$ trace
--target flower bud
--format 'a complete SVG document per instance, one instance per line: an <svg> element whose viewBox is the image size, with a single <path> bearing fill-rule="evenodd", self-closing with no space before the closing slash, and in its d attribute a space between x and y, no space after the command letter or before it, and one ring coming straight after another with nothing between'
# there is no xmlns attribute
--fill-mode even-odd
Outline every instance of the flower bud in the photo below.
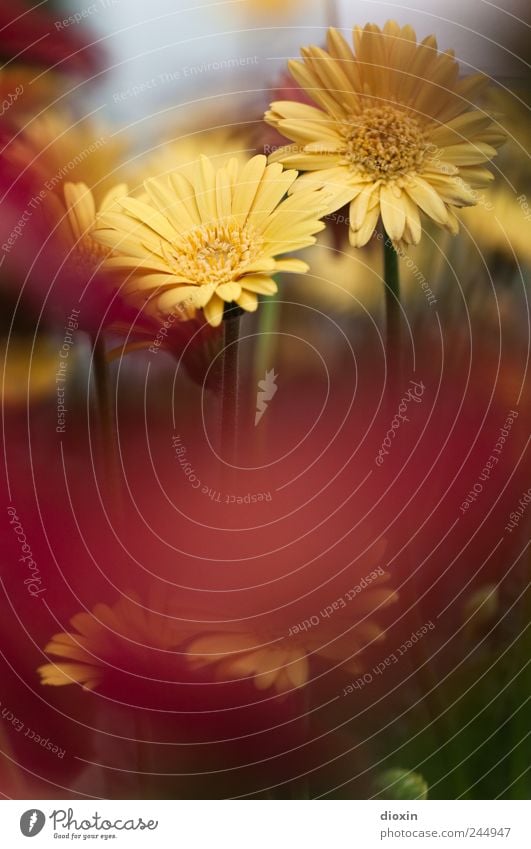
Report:
<svg viewBox="0 0 531 849"><path fill-rule="evenodd" d="M392 768L385 771L378 776L375 781L375 789L380 798L395 800L403 800L424 799L428 799L428 786L422 775L400 768Z"/></svg>
<svg viewBox="0 0 531 849"><path fill-rule="evenodd" d="M497 614L499 606L499 597L497 585L492 583L487 583L480 587L468 596L463 606L463 617L469 627L475 630L481 629L489 624L493 621Z"/></svg>

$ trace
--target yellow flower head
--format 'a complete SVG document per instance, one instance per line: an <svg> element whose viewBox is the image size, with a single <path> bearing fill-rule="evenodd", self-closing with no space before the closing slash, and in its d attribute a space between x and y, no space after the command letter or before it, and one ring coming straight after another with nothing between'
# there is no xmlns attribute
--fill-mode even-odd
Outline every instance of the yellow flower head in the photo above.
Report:
<svg viewBox="0 0 531 849"><path fill-rule="evenodd" d="M163 142L138 158L134 166L129 168L130 182L143 184L144 180L155 178L161 179L166 178L174 171L178 171L189 180L193 179L201 154L206 155L216 168L228 165L231 159L236 158L243 166L248 158L252 143L249 137L250 133L239 124L235 127L213 127L205 130L183 133L177 137Z"/></svg>
<svg viewBox="0 0 531 849"><path fill-rule="evenodd" d="M83 182L90 186L98 200L119 181L118 173L125 154L126 144L124 136L115 132L109 127L90 118L78 119L68 112L50 109L25 124L17 142L9 149L9 156L16 159L25 168L30 167L40 173L44 190L62 197L64 182Z"/></svg>
<svg viewBox="0 0 531 849"><path fill-rule="evenodd" d="M309 675L309 664L305 648L298 645L290 645L288 640L268 641L264 635L244 631L235 633L220 632L199 637L188 646L188 662L191 670L201 670L209 667L214 669L215 677L221 681L251 679L258 690L273 688L278 692L283 693L301 687L307 682Z"/></svg>
<svg viewBox="0 0 531 849"><path fill-rule="evenodd" d="M98 212L102 213L112 208L117 200L127 195L127 185L119 184L105 193L99 206L97 207L93 192L85 183L69 183L64 184L64 198L66 209L64 220L66 227L62 228L68 242L71 246L69 261L77 272L88 278L97 270L110 251L93 238L93 232L96 226Z"/></svg>
<svg viewBox="0 0 531 849"><path fill-rule="evenodd" d="M241 630L210 632L193 639L187 646L188 665L194 670L212 670L217 681L227 681L249 679L259 691L272 689L281 694L304 686L310 678L310 661L317 659L330 666L339 667L351 673L358 673L362 668L360 657L364 649L372 643L384 640L385 633L377 620L380 611L397 600L397 593L388 585L389 575L381 568L373 574L374 585L353 596L346 593L344 606L330 606L306 621L306 627L286 627L285 623L270 623L261 632ZM370 558L374 561L383 554L386 542L380 541L374 545Z"/></svg>
<svg viewBox="0 0 531 849"><path fill-rule="evenodd" d="M0 397L6 406L17 406L24 407L30 403L49 398L56 392L57 350L52 341L45 337L27 337L20 335L11 335L0 346L0 359L3 365L2 389L0 391Z"/></svg>
<svg viewBox="0 0 531 849"><path fill-rule="evenodd" d="M278 289L271 275L279 271L304 272L309 266L297 259L276 259L277 255L303 248L315 242L314 234L326 226L319 220L326 206L327 196L313 186L284 199L297 177L297 171L284 171L280 164L267 165L265 156L255 156L242 165L234 158L224 167L217 168L203 155L189 178L177 171L164 178L147 180L144 184L146 195L141 198L123 198L118 201L120 212L108 211L99 216L95 238L117 253L107 263L108 268L118 269L129 274L124 289L134 300L154 298L161 313L181 310L183 305L203 309L206 320L213 326L221 324L225 303L234 302L247 311L256 311L259 295L273 295Z"/></svg>
<svg viewBox="0 0 531 849"><path fill-rule="evenodd" d="M485 186L493 176L483 165L492 158L505 137L487 113L471 107L471 100L487 81L481 74L459 78L459 66L452 51L439 52L433 35L418 43L413 28L388 21L382 29L372 24L353 30L354 52L337 29L328 30L327 50L312 46L302 49L303 62L290 61L290 71L318 107L289 101L273 102L265 119L296 144L276 150L269 159L307 172L293 188L303 190L310 185L325 186L334 196L330 212L350 202L350 239L353 246L361 247L370 240L380 216L387 232L395 243L417 244L421 236L420 210L454 234L459 224L452 208L475 205L475 189Z"/></svg>
<svg viewBox="0 0 531 849"><path fill-rule="evenodd" d="M188 632L183 631L179 622L170 616L157 613L145 607L134 596L130 598L122 597L115 605L97 604L91 613L81 612L71 618L72 631L56 634L45 647L45 652L59 659L38 668L42 684L60 686L77 683L89 690L99 687L107 678L123 670L130 670L136 675L148 677L152 671L155 660L162 656L165 666L171 664L176 646L183 641Z"/></svg>

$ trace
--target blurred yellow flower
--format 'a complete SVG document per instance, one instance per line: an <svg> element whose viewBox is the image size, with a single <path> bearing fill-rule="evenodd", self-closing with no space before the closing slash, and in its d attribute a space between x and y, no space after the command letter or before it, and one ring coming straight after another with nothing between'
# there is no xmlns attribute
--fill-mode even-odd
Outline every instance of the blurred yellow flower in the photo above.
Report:
<svg viewBox="0 0 531 849"><path fill-rule="evenodd" d="M463 605L463 616L467 632L472 633L477 633L493 624L496 619L500 614L500 606L499 589L497 585L493 583L488 583L483 585L467 596Z"/></svg>
<svg viewBox="0 0 531 849"><path fill-rule="evenodd" d="M188 305L203 310L206 320L214 327L222 322L224 303L234 302L247 311L256 311L259 295L273 295L278 289L271 275L279 271L303 273L309 266L296 258L276 259L276 255L300 249L315 242L314 234L326 226L319 220L326 205L323 194L311 187L283 200L297 178L297 171L284 171L281 165L268 165L265 156L255 156L242 165L233 158L226 167L216 168L209 158L202 156L189 179L177 171L164 178L147 180L144 184L147 198L123 198L119 200L120 212L108 211L99 216L95 238L117 254L107 261L106 267L127 272L130 276L123 289L133 300L154 298L161 314L179 310Z"/></svg>
<svg viewBox="0 0 531 849"><path fill-rule="evenodd" d="M112 132L111 128L90 118L79 119L68 112L49 109L41 115L25 124L17 143L10 147L9 157L17 157L20 164L34 168L42 174L42 187L48 192L54 192L61 197L65 181L86 183L99 199L118 182L126 147L123 135Z"/></svg>
<svg viewBox="0 0 531 849"><path fill-rule="evenodd" d="M473 239L477 241L481 254L491 255L495 252L503 256L511 263L517 261L531 264L531 241L529 237L529 222L531 218L531 204L526 195L517 195L507 186L498 184L482 194L477 206L472 210L461 210L460 218Z"/></svg>
<svg viewBox="0 0 531 849"><path fill-rule="evenodd" d="M227 166L232 158L237 158L243 165L251 153L251 143L245 132L240 127L234 128L216 127L196 132L191 132L173 140L163 142L153 150L146 153L137 160L131 172L132 176L130 182L142 184L145 179L154 178L163 178L177 170L188 179L192 179L202 154L207 156L217 168Z"/></svg>
<svg viewBox="0 0 531 849"><path fill-rule="evenodd" d="M38 74L34 68L16 63L16 65L4 65L0 70L0 117L9 116L20 121L23 115L26 121L32 113L41 112L48 103L62 94L64 90L64 81L52 72L44 74Z"/></svg>
<svg viewBox="0 0 531 849"><path fill-rule="evenodd" d="M268 643L252 632L231 633L219 632L196 638L188 648L188 662L191 669L198 670L210 666L214 666L217 680L226 680L250 678L257 689L264 690L273 687L279 692L284 692L303 686L307 681L309 673L309 665L306 651L303 646L289 645L287 640L283 641Z"/></svg>
<svg viewBox="0 0 531 849"><path fill-rule="evenodd" d="M301 5L301 0L244 0L243 6L244 10L256 14L274 15L278 16L279 14L286 15L290 14L293 10Z"/></svg>
<svg viewBox="0 0 531 849"><path fill-rule="evenodd" d="M519 262L531 263L531 243L528 232L531 218L531 183L528 164L528 152L531 145L531 132L528 119L529 107L526 103L527 93L522 89L488 88L485 108L503 116L503 124L507 134L507 141L498 159L499 179L485 191L477 192L477 206L472 210L461 210L460 219L478 244L481 254L489 256L489 267L493 253L514 265L515 259ZM467 251L466 262L468 267L470 256Z"/></svg>
<svg viewBox="0 0 531 849"><path fill-rule="evenodd" d="M54 393L56 388L55 379L57 368L57 349L49 339L35 339L31 337L11 336L0 351L0 359L2 363L2 399L4 404L13 406L24 405L30 402L48 397Z"/></svg>
<svg viewBox="0 0 531 849"><path fill-rule="evenodd" d="M68 228L67 238L72 246L69 259L71 264L88 278L91 274L95 272L109 253L109 249L105 247L92 236L97 222L97 214L109 211L119 199L127 195L127 185L119 184L105 193L97 209L92 190L84 183L73 183L69 182L64 184L64 199L66 207L65 222Z"/></svg>
<svg viewBox="0 0 531 849"><path fill-rule="evenodd" d="M143 606L133 595L130 599L123 596L115 605L97 604L91 613L81 612L71 618L72 631L56 634L45 647L45 653L58 657L58 661L42 665L37 670L44 685L60 686L77 683L87 690L92 690L101 685L106 676L111 676L118 671L130 669L136 674L149 673L154 657L153 650L168 651L168 661L172 660L173 650L186 636L180 623L170 616L162 615Z"/></svg>
<svg viewBox="0 0 531 849"><path fill-rule="evenodd" d="M388 21L382 30L373 23L353 30L354 52L336 29L328 30L327 50L312 46L302 49L303 62L290 61L291 74L320 108L286 100L273 103L265 119L296 144L276 150L269 159L307 172L291 191L302 190L310 185L325 186L333 195L330 212L350 202L350 241L356 248L368 243L380 217L394 244L418 243L422 235L419 210L454 234L458 229L458 220L452 208L475 205L474 189L484 187L493 177L483 164L492 158L505 137L487 112L471 108L471 100L487 81L479 74L458 79L459 66L452 51L439 53L435 37L431 35L418 44L413 28Z"/></svg>
<svg viewBox="0 0 531 849"><path fill-rule="evenodd" d="M279 694L304 686L310 678L310 662L312 657L355 674L361 670L360 656L366 644L384 639L384 632L374 618L380 610L397 600L397 593L386 585L389 575L381 568L372 573L375 586L366 589L346 602L343 607L339 605L326 607L317 615L287 629L268 627L261 633L249 631L220 631L199 636L187 645L188 663L193 670L212 669L217 680L250 679L258 690L275 689ZM377 547L380 552L384 546Z"/></svg>
<svg viewBox="0 0 531 849"><path fill-rule="evenodd" d="M326 312L341 313L353 313L365 310L372 312L382 306L384 294L381 283L381 262L379 241L374 240L362 251L355 251L346 243L336 248L331 233L332 228L330 225L319 237L317 244L308 249L306 254L311 270L304 278L297 278L289 287L303 303L313 305Z"/></svg>
<svg viewBox="0 0 531 849"><path fill-rule="evenodd" d="M309 273L290 282L290 291L303 303L312 305L327 313L358 315L366 313L373 315L385 309L384 288L382 284L381 251L381 239L374 238L362 249L354 249L347 243L334 244L332 225L319 235L317 244L308 249L302 256L307 259L311 269ZM436 280L442 254L433 250L433 242L424 239L418 246L410 246L407 252L401 250L401 301L416 303L420 292L424 294L429 304L436 303Z"/></svg>
<svg viewBox="0 0 531 849"><path fill-rule="evenodd" d="M511 182L518 188L517 195L523 190L528 192L531 185L531 178L529 170L529 151L531 147L531 128L529 118L531 105L528 87L520 83L512 88L490 86L485 93L485 109L499 116L507 135L507 139L497 163L500 174L500 181Z"/></svg>

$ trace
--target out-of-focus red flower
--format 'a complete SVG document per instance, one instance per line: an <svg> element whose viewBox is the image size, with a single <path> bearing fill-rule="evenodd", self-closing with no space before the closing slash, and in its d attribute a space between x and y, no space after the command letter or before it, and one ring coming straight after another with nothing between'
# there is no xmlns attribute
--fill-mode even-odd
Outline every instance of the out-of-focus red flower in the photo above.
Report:
<svg viewBox="0 0 531 849"><path fill-rule="evenodd" d="M150 310L147 303L141 313L122 301L114 311L119 313L120 317L109 325L109 331L122 337L122 343L110 351L108 357L109 361L136 351L147 351L154 355L164 351L170 354L184 367L191 378L198 384L202 384L205 378L212 387L218 379L218 370L211 366L220 352L223 338L223 327L215 328L205 321L200 312L186 320L179 320L177 313L159 317Z"/></svg>
<svg viewBox="0 0 531 849"><path fill-rule="evenodd" d="M505 530L511 513L529 486L523 454L529 435L529 398L524 385L525 359L505 348L500 352L472 315L474 340L445 326L444 348L413 325L417 367L405 356L404 401L390 412L383 403L384 359L378 340L356 343L358 373L349 358L342 369L323 371L311 381L298 378L285 358L277 364L278 389L259 425L268 428L262 457L253 449L255 400L242 398L239 472L224 467L217 408L211 395L199 410L198 394L174 392L172 378L154 400L150 380L140 381L136 396L116 390L123 503L121 519L110 512L103 494L106 473L84 399L77 405L71 387L65 432L57 435L54 405L6 421L6 463L11 501L39 570L41 595L33 597L24 582L31 574L9 515L1 528L6 560L0 566L10 609L2 627L8 653L22 680L12 682L14 703L31 687L35 704L46 703L46 735L56 714L65 725L63 745L73 757L87 757L78 722L117 710L115 751L95 759L117 769L132 769L131 723L139 716L152 722L141 738L156 763L153 772L193 772L199 784L209 770L219 770L213 793L227 793L227 782L247 778L242 793L264 788L264 768L248 780L249 751L254 762L266 757L272 784L293 774L293 748L300 745L301 762L312 748L300 700L304 687L283 697L270 688L257 690L252 674L219 676L213 665L190 670L178 648L161 667L131 669L130 655L111 655L120 672L111 703L105 690L84 693L79 686L40 688L36 669L48 661L43 650L51 635L70 630L70 617L101 602L111 606L121 597L147 599L150 588L158 588L180 626L202 633L238 629L264 636L290 651L305 636L311 637L308 682L324 735L352 717L361 701L384 724L399 699L414 701L420 696L407 660L399 660L360 691L347 691L357 676L384 664L418 626L411 617L433 626L422 640L436 678L443 679L444 665L438 647L447 644L461 658L469 650L463 625L463 604L474 590L488 583L499 585L501 597L519 568L523 529ZM385 628L385 642L368 638L360 656L363 672L351 672L338 662L325 664L319 648L330 648L329 625L344 635L354 659L358 649L352 636L368 614ZM372 595L367 549L383 538L388 543L380 563L399 599L382 610ZM48 776L57 763L43 757L40 769ZM163 606L144 602L163 622ZM86 792L102 793L94 775Z"/></svg>
<svg viewBox="0 0 531 849"><path fill-rule="evenodd" d="M32 7L20 0L11 0L0 6L0 55L5 59L55 69L62 72L90 75L96 73L101 65L101 51L79 32L79 28L63 26L60 13L53 14L45 8L47 4L39 3Z"/></svg>
<svg viewBox="0 0 531 849"><path fill-rule="evenodd" d="M93 206L98 209L120 181L118 170L124 146L123 141L106 127L87 119L78 120L72 115L50 110L18 131L5 125L0 133L0 196L2 203L0 222L0 258L7 288L13 288L23 307L28 305L48 319L62 326L73 308L80 309L79 326L92 332L99 328L108 305L110 288L100 284L103 276L99 267L103 254L100 248L90 242L90 231L84 226L82 235L71 228L75 218L71 211L81 210L84 194L87 202L93 197ZM84 186L83 192L74 190L76 203L70 203L64 189L68 181ZM90 243L95 260L91 265L87 248Z"/></svg>

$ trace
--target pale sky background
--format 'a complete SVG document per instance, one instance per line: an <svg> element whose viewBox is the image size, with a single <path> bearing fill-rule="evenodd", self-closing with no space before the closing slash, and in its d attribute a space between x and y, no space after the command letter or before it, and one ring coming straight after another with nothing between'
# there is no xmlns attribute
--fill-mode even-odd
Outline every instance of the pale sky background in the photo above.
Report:
<svg viewBox="0 0 531 849"><path fill-rule="evenodd" d="M480 69L493 76L524 76L528 68L518 55L530 37L523 36L527 26L520 21L525 5L523 0L503 0L503 8L485 0L409 0L405 3L370 0L338 0L335 4L322 0L303 0L288 13L271 15L252 13L249 0L115 0L69 0L64 5L72 10L93 10L79 26L90 27L96 38L101 36L109 53L111 66L104 87L97 92L98 103L104 101L115 119L130 121L159 112L169 104L178 109L190 108L182 105L196 98L205 98L209 109L222 108L228 91L241 102L251 91L266 89L274 82L288 57L298 55L299 45L307 43L322 43L333 5L337 8L341 26L348 30L354 23L375 22L381 24L391 16L401 23L411 23L421 38L434 31L442 48L453 47L465 70ZM208 64L238 59L248 63L237 71L208 69ZM163 83L158 77L166 73L173 78ZM145 90L132 95L134 85ZM285 0L283 10L290 6L291 0Z"/></svg>

